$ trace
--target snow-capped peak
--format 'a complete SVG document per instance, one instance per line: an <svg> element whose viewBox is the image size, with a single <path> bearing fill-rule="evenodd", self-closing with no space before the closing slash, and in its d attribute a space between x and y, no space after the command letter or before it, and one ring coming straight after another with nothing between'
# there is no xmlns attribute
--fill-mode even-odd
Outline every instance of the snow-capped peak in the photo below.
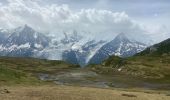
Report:
<svg viewBox="0 0 170 100"><path fill-rule="evenodd" d="M82 38L82 36L80 35L78 35L77 31L74 30L73 32L69 34L65 32L64 31L64 35L65 37L60 41L65 44L79 42Z"/></svg>
<svg viewBox="0 0 170 100"><path fill-rule="evenodd" d="M115 37L114 41L120 42L125 41L123 42L129 41L133 41L129 39L125 33L121 33L119 34Z"/></svg>
<svg viewBox="0 0 170 100"><path fill-rule="evenodd" d="M146 45L142 43L138 42L137 42L133 40L128 39L128 37L123 33L122 33L118 35L113 40L107 43L102 47L98 50L98 51L92 58L89 63L100 63L104 60L108 58L109 56L114 55L122 57L126 57L131 56L145 49L146 47Z"/></svg>
<svg viewBox="0 0 170 100"><path fill-rule="evenodd" d="M77 32L76 30L69 32L64 32L64 38L60 39L53 37L51 38L43 34L36 31L28 25L23 25L25 26L19 27L17 28L12 31L10 31L10 34L6 36L2 33L0 37L0 54L6 56L4 55L12 56L37 57L56 60L64 60L74 64L79 64L82 66L86 65L86 64L95 62L99 62L99 63L106 58L111 55L117 55L123 57L130 56L142 50L146 47L144 44L134 41L131 39L129 39L127 34L123 33L121 33L115 37L116 38L109 42L94 39L91 37L82 35L87 32L80 33L82 32ZM0 32L2 31L1 29Z"/></svg>

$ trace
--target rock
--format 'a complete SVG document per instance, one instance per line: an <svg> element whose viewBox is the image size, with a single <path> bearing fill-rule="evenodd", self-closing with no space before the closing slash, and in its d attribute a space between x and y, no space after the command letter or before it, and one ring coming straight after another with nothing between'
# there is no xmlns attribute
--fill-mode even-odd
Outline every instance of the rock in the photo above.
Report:
<svg viewBox="0 0 170 100"><path fill-rule="evenodd" d="M6 89L4 89L0 90L0 92L1 94L10 93L10 91Z"/></svg>
<svg viewBox="0 0 170 100"><path fill-rule="evenodd" d="M131 97L138 97L136 95L130 94L122 94L122 96Z"/></svg>

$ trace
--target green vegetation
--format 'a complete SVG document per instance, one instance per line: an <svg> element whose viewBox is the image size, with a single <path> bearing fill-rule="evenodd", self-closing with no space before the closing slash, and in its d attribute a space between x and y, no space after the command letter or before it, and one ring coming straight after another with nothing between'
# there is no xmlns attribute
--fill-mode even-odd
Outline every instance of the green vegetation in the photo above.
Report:
<svg viewBox="0 0 170 100"><path fill-rule="evenodd" d="M79 68L79 66L78 65L74 65L66 63L62 61L49 61L44 59L40 60L41 59L27 58L23 58L5 57L1 57L0 60L0 85L4 85L19 84L25 84L23 85L30 84L41 84L45 83L41 81L36 78L37 74L42 72L45 73L56 73L58 71L65 70L69 70L75 68Z"/></svg>
<svg viewBox="0 0 170 100"><path fill-rule="evenodd" d="M92 70L98 73L105 74L113 75L117 74L121 75L121 74L130 76L137 77L140 79L149 81L153 82L166 83L170 83L170 44L170 39L168 39L158 44L154 45L139 53L134 56L126 58L120 58L115 56L111 56L100 65L90 65Z"/></svg>
<svg viewBox="0 0 170 100"><path fill-rule="evenodd" d="M135 56L127 58L121 58L114 56L109 57L108 60L104 61L101 65L89 65L89 67L88 68L92 69L91 70L101 74L110 75L127 75L135 77L138 77L139 79L148 81L153 82L166 83L170 83L170 56L166 55L158 56L145 55L147 56Z"/></svg>
<svg viewBox="0 0 170 100"><path fill-rule="evenodd" d="M110 56L107 60L103 61L101 65L97 65L93 64L94 65L88 65L87 69L88 68L91 69L91 70L101 74L106 74L110 75L111 73L113 75L118 74L122 74L117 70L126 65L126 60L117 56Z"/></svg>
<svg viewBox="0 0 170 100"><path fill-rule="evenodd" d="M114 75L118 75L134 77L139 79L148 81L152 82L165 83L170 83L170 57L169 53L170 49L170 39L169 39L167 40L155 45L132 57L125 58L121 58L116 56L111 56L100 65L88 65L87 69L86 67L85 69L89 70L89 69L100 74L109 75L109 76ZM80 67L81 66L69 64L62 61L51 61L43 59L25 58L5 57L1 57L0 60L0 85L5 84L22 84L22 83L26 84L26 83L30 84L37 83L41 83L41 81L36 78L37 74L41 73L50 74L55 74L62 71L66 72L72 70L70 69L75 69Z"/></svg>
<svg viewBox="0 0 170 100"><path fill-rule="evenodd" d="M121 66L125 65L126 61L124 59L117 56L110 56L108 59L103 62L104 67L105 66L109 66L114 67L116 66L117 68Z"/></svg>
<svg viewBox="0 0 170 100"><path fill-rule="evenodd" d="M154 45L141 52L136 55L140 56L148 55L152 56L156 56L169 55L170 57L170 39L168 39L160 43Z"/></svg>
<svg viewBox="0 0 170 100"><path fill-rule="evenodd" d="M32 85L34 84L41 83L39 80L32 76L30 75L32 74L26 73L20 70L16 70L8 68L5 66L1 65L0 68L0 85L10 85L19 84L23 84L27 85L28 84L32 84Z"/></svg>

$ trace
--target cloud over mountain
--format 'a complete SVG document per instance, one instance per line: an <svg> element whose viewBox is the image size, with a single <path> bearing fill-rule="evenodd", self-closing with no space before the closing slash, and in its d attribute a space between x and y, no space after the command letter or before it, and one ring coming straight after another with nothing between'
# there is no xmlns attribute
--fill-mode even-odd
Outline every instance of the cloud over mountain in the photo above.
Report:
<svg viewBox="0 0 170 100"><path fill-rule="evenodd" d="M66 4L61 5L53 4L47 4L45 5L40 2L44 2L43 1L37 0L8 0L8 3L4 4L0 6L0 27L3 28L14 28L18 26L20 26L24 24L27 24L35 29L43 32L58 33L65 31L77 30L80 31L87 31L97 35L102 33L115 34L123 32L126 33L144 33L144 30L124 12L113 12L108 10L88 9L81 9L77 11L73 10Z"/></svg>

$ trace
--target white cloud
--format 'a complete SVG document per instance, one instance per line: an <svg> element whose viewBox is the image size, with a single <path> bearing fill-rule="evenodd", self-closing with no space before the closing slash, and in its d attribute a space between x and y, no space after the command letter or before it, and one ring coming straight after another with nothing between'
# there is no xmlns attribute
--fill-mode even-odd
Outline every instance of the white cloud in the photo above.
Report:
<svg viewBox="0 0 170 100"><path fill-rule="evenodd" d="M142 26L139 25L134 21L124 12L114 12L106 10L86 9L82 9L79 11L74 11L70 9L68 5L58 5L54 4L50 5L41 5L35 1L31 0L8 0L8 4L0 6L0 27L5 28L14 28L22 25L27 24L37 30L44 32L50 32L59 34L60 32L67 31L75 30L82 31L86 31L92 33L96 36L101 36L112 35L123 32L126 33L132 33L137 34L146 32L140 27Z"/></svg>

